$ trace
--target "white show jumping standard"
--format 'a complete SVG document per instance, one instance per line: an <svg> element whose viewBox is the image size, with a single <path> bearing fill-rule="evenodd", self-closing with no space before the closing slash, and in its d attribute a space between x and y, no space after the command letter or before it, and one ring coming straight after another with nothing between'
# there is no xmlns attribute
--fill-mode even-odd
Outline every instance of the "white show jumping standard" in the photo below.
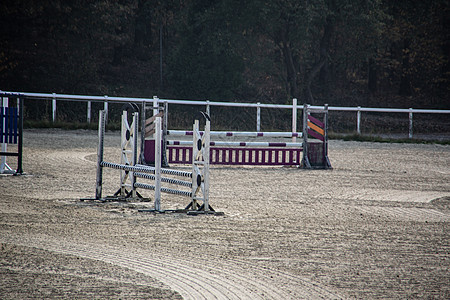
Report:
<svg viewBox="0 0 450 300"><path fill-rule="evenodd" d="M138 124L139 116L138 112L133 113L133 120L130 126L128 123L126 110L123 112L122 119L121 148L121 164L103 161L105 122L105 115L104 111L100 111L99 124L99 138L96 191L95 200L102 200L102 171L104 167L116 169L120 170L120 189L113 195L117 198L141 197L137 190L138 188L143 189L154 190L154 209L145 211L166 212L161 207L161 192L189 197L191 200L184 210L176 210L191 214L206 213L221 214L216 212L209 204L209 149L210 139L209 135L210 127L210 121L209 116L205 115L206 123L204 132L206 134L201 135L199 129L199 120L194 120L193 131L193 147L194 159L192 162L192 172L161 168L161 139L162 135L161 124L161 117L155 115L154 121L155 135L155 166L150 166L137 164L138 158L137 150L138 148ZM161 186L162 182L187 187L191 189L188 191L180 190ZM189 181L168 177L162 177L161 174L172 176L186 177L192 179ZM153 184L137 182L137 178L145 179L153 181Z"/></svg>

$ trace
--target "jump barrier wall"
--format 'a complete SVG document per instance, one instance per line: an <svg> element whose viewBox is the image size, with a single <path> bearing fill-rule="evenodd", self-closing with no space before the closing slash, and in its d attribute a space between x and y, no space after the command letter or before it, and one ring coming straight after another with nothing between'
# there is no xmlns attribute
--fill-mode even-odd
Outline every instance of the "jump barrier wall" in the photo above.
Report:
<svg viewBox="0 0 450 300"><path fill-rule="evenodd" d="M122 121L121 144L121 163L107 162L103 160L105 123L105 115L104 111L100 111L99 124L99 140L97 169L96 200L102 200L102 194L103 168L112 168L120 171L120 188L113 196L119 198L142 197L136 189L145 189L154 191L154 208L150 211L165 212L161 207L161 193L166 193L189 197L191 201L183 211L199 213L215 213L213 208L209 204L209 139L210 123L209 116L206 115L205 134L201 135L199 132L199 120L195 120L193 127L193 143L192 151L194 159L192 162L192 172L163 168L161 166L161 153L162 123L161 116L156 116L152 121L154 124L154 133L156 138L155 149L155 166L150 166L137 163L138 157L137 151L138 145L138 112L134 112L132 124L128 124L126 111L123 112ZM189 191L160 186L164 183L188 187ZM171 177L163 177L162 174L187 178L189 178L189 181ZM141 179L151 180L151 183L137 182L138 178Z"/></svg>
<svg viewBox="0 0 450 300"><path fill-rule="evenodd" d="M23 143L23 98L21 94L4 93L0 93L0 142L1 146L0 157L0 174L9 174L18 175L23 173L22 165ZM13 170L7 163L6 158L9 156L13 156L17 157L17 169ZM7 150L8 144L17 144L17 152L12 152ZM17 101L17 107L13 107L9 105L13 99Z"/></svg>
<svg viewBox="0 0 450 300"><path fill-rule="evenodd" d="M311 169L312 168L328 169L332 168L328 155L328 105L325 105L323 109L311 109L309 105L305 104L303 111L303 137L304 151L302 163L303 167ZM310 115L312 113L322 115L322 120L319 119ZM315 141L310 141L309 136L317 140Z"/></svg>
<svg viewBox="0 0 450 300"><path fill-rule="evenodd" d="M210 163L217 165L241 165L296 166L300 165L304 168L332 168L328 156L328 108L326 104L323 109L312 109L306 103L303 108L303 116L304 124L302 132L243 132L211 131L209 136L222 138L233 137L266 138L303 138L302 143L258 142L214 141L210 141ZM168 140L167 137L178 136L188 136L193 135L193 131L169 130L164 130L165 135L162 140L163 146L163 155L168 164L190 164L192 160L192 142L184 140ZM145 153L144 157L147 162L153 162L155 155L153 151L155 140L146 140L144 149ZM159 111L153 111L160 114L167 119L167 107L163 113Z"/></svg>

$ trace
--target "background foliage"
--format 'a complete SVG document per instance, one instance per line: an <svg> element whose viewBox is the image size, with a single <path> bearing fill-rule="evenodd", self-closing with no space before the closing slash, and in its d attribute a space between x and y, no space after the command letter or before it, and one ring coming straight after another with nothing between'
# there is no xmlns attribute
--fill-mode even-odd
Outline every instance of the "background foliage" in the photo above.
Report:
<svg viewBox="0 0 450 300"><path fill-rule="evenodd" d="M288 0L216 0L145 0L47 1L18 0L1 2L0 10L0 89L16 91L149 97L157 94L160 98L197 99L275 103L290 103L293 97L299 98L299 103L383 107L450 108L449 93L449 66L450 42L448 29L450 25L449 2L444 0L417 1L411 0L320 0L310 1Z"/></svg>

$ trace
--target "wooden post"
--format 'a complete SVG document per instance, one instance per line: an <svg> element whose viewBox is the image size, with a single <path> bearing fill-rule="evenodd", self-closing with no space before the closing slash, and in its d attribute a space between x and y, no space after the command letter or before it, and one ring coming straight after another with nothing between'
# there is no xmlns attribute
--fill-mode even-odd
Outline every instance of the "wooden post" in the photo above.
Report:
<svg viewBox="0 0 450 300"><path fill-rule="evenodd" d="M16 172L16 174L22 174L23 172L22 164L23 150L23 104L24 98L19 96L17 99L19 106L19 121L18 119L19 125L19 129L18 150L18 166Z"/></svg>
<svg viewBox="0 0 450 300"><path fill-rule="evenodd" d="M103 97L105 98L104 105L104 109L105 127L108 120L108 104L107 100L108 96L106 95Z"/></svg>
<svg viewBox="0 0 450 300"><path fill-rule="evenodd" d="M162 139L162 166L165 167L169 167L167 156L167 145L166 141L168 132L168 103L166 100L164 103L164 108L162 120L162 136L161 141Z"/></svg>
<svg viewBox="0 0 450 300"><path fill-rule="evenodd" d="M90 124L91 122L91 101L87 101L87 123Z"/></svg>
<svg viewBox="0 0 450 300"><path fill-rule="evenodd" d="M8 166L7 161L7 157L5 156L1 156L0 167L0 174L4 173L5 170L10 171L12 171L12 169ZM3 97L2 99L1 97L1 105L0 109L3 109L9 106L8 105L9 100L7 97ZM0 140L1 146L0 152L7 152L7 142L3 143L3 140ZM6 128L6 120L2 118L0 120L3 124L2 123L2 128Z"/></svg>
<svg viewBox="0 0 450 300"><path fill-rule="evenodd" d="M139 163L142 164L146 164L145 159L144 151L145 143L145 131L146 111L146 102L144 101L142 101L141 108L141 134L140 153Z"/></svg>
<svg viewBox="0 0 450 300"><path fill-rule="evenodd" d="M260 102L257 102L257 118L256 131L259 132L261 131L261 111Z"/></svg>
<svg viewBox="0 0 450 300"><path fill-rule="evenodd" d="M292 117L292 133L296 133L297 131L297 98L293 98ZM296 138L294 135L292 138L292 142L296 143Z"/></svg>
<svg viewBox="0 0 450 300"><path fill-rule="evenodd" d="M159 111L158 112L159 108L159 100L157 96L154 96L153 99L153 116L157 115Z"/></svg>
<svg viewBox="0 0 450 300"><path fill-rule="evenodd" d="M98 146L97 159L97 166L96 187L95 198L96 200L100 200L102 196L102 168L101 164L103 161L104 142L105 124L105 113L104 111L100 111L99 117L98 136L99 142Z"/></svg>
<svg viewBox="0 0 450 300"><path fill-rule="evenodd" d="M121 142L120 146L121 152L120 164L125 165L130 165L127 154L128 151L127 148L130 142L131 135L131 131L129 129L128 120L128 116L127 111L123 111L121 119ZM125 198L126 194L126 183L128 176L129 172L124 170L120 170L120 196Z"/></svg>
<svg viewBox="0 0 450 300"><path fill-rule="evenodd" d="M138 134L139 126L139 113L135 112L133 115L132 132L133 130L132 151L132 166L136 165L138 161L138 138L139 132ZM135 184L136 180L134 175L134 171L132 171L131 173L130 171L132 190L132 197L135 198L137 194L136 191Z"/></svg>
<svg viewBox="0 0 450 300"><path fill-rule="evenodd" d="M52 122L54 123L56 120L56 95L57 94L53 93L52 106Z"/></svg>
<svg viewBox="0 0 450 300"><path fill-rule="evenodd" d="M203 169L203 176L204 188L203 192L204 202L204 209L205 211L209 211L209 176L210 154L210 120L206 120L205 128L204 133L204 146L202 150L202 154L204 162Z"/></svg>
<svg viewBox="0 0 450 300"><path fill-rule="evenodd" d="M195 119L197 120L194 120L193 131L193 135L192 158L192 200L191 204L193 210L196 210L198 206L196 194L200 187L198 184L197 177L202 174L199 174L199 169L196 163L198 158L199 154L198 154L202 147L202 143L198 142L201 141L201 137L199 133L199 120Z"/></svg>
<svg viewBox="0 0 450 300"><path fill-rule="evenodd" d="M360 127L361 119L361 108L360 106L356 107L358 108L357 115L357 134L360 135L361 133Z"/></svg>
<svg viewBox="0 0 450 300"><path fill-rule="evenodd" d="M325 104L324 107L324 116L323 120L324 126L324 150L323 152L324 156L323 160L324 164L324 167L328 169L328 168L332 168L329 160L328 153L328 114L329 110L328 109L328 104Z"/></svg>
<svg viewBox="0 0 450 300"><path fill-rule="evenodd" d="M409 108L409 139L412 139L413 137L413 109L411 108Z"/></svg>
<svg viewBox="0 0 450 300"><path fill-rule="evenodd" d="M308 104L304 104L303 111L303 154L302 167L310 169L311 167L308 156L308 119L309 109Z"/></svg>
<svg viewBox="0 0 450 300"><path fill-rule="evenodd" d="M161 117L156 117L155 124L155 207L155 211L161 211Z"/></svg>
<svg viewBox="0 0 450 300"><path fill-rule="evenodd" d="M206 106L206 112L209 116L210 114L210 101L208 100L205 102L207 103Z"/></svg>

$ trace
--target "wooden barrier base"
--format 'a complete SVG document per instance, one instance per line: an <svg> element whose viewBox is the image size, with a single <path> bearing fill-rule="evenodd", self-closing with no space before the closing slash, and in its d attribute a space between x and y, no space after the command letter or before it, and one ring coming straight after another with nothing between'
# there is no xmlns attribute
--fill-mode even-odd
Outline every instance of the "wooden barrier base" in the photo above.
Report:
<svg viewBox="0 0 450 300"><path fill-rule="evenodd" d="M5 171L4 169L1 173L0 171L0 175L5 176L12 175L10 176L22 175L21 173L17 173L15 170L11 170L7 169Z"/></svg>
<svg viewBox="0 0 450 300"><path fill-rule="evenodd" d="M323 143L316 143L312 142L307 144L309 149L307 156L307 157L309 164L309 168L314 169L332 169L325 147Z"/></svg>
<svg viewBox="0 0 450 300"><path fill-rule="evenodd" d="M208 211L196 210L181 209L167 210L144 209L138 209L138 212L153 213L159 213L163 214L168 213L181 213L193 216L199 215L201 214L219 216L223 216L225 212L217 212L213 210Z"/></svg>
<svg viewBox="0 0 450 300"><path fill-rule="evenodd" d="M185 213L188 215L193 215L206 214L210 215L221 216L225 214L222 212L216 212L209 204L209 210L207 211L204 210L205 207L204 204L200 206L199 204L194 205L196 206L195 209L192 201L185 209L164 210L146 209L141 209L137 211L141 212L145 212L162 213Z"/></svg>
<svg viewBox="0 0 450 300"><path fill-rule="evenodd" d="M204 214L218 216L224 216L224 212L208 211L189 211L188 210L187 215L197 216L195 215Z"/></svg>
<svg viewBox="0 0 450 300"><path fill-rule="evenodd" d="M153 200L149 198L139 197L134 198L130 197L116 196L112 195L114 196L107 196L103 198L99 199L93 198L82 198L79 200L83 202L86 201L94 201L103 203L108 202L150 202Z"/></svg>

